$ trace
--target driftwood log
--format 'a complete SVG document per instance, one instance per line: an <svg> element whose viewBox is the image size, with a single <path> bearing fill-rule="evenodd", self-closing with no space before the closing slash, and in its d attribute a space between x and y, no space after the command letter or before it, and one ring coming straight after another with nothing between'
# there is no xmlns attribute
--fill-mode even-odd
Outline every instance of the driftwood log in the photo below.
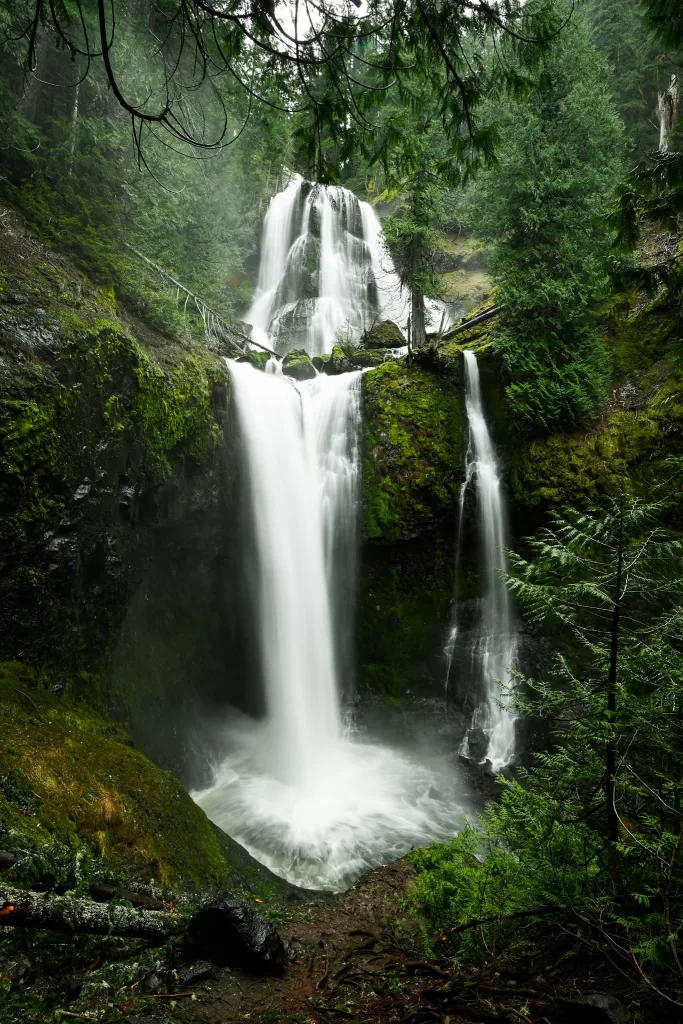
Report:
<svg viewBox="0 0 683 1024"><path fill-rule="evenodd" d="M0 884L0 925L24 928L36 928L69 932L108 935L163 941L172 936L184 932L188 922L168 911L134 909L49 893L26 891Z"/></svg>

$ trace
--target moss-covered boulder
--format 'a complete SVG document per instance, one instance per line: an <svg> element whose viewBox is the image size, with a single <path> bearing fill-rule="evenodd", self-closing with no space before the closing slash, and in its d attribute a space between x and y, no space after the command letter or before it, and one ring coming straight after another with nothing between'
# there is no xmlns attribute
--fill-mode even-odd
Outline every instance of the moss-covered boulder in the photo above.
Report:
<svg viewBox="0 0 683 1024"><path fill-rule="evenodd" d="M325 363L322 371L329 375L336 375L342 373L349 372L356 368L353 362L348 356L341 346L335 344L329 359Z"/></svg>
<svg viewBox="0 0 683 1024"><path fill-rule="evenodd" d="M240 362L249 362L255 369L264 370L271 357L269 353L264 350L251 350L238 360Z"/></svg>
<svg viewBox="0 0 683 1024"><path fill-rule="evenodd" d="M420 366L414 366L388 361L362 377L363 413L363 489L365 532L369 539L390 542L414 538L452 518L463 474L462 405L458 378L452 375L442 375Z"/></svg>
<svg viewBox="0 0 683 1024"><path fill-rule="evenodd" d="M316 368L308 354L304 349L295 349L286 354L282 362L282 370L285 375L293 378L299 381L303 381L313 379L317 374Z"/></svg>
<svg viewBox="0 0 683 1024"><path fill-rule="evenodd" d="M405 346L407 343L403 334L397 324L390 320L386 320L375 324L364 334L362 341L362 347L367 349L380 348L397 348Z"/></svg>
<svg viewBox="0 0 683 1024"><path fill-rule="evenodd" d="M354 369L369 369L381 365L385 360L386 354L386 350L382 349L368 349L345 346L344 351Z"/></svg>

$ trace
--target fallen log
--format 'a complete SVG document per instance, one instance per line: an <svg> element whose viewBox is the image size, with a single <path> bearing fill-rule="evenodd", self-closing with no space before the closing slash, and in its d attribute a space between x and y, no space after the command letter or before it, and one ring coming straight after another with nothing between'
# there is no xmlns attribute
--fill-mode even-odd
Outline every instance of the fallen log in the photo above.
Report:
<svg viewBox="0 0 683 1024"><path fill-rule="evenodd" d="M41 893L20 890L0 884L0 925L22 928L37 928L67 932L96 934L148 939L162 943L169 937L183 933L188 922L171 913L154 910L134 909L49 893Z"/></svg>
<svg viewBox="0 0 683 1024"><path fill-rule="evenodd" d="M494 305L484 310L480 313L468 320L448 329L442 336L440 340L445 341L450 340L459 334L469 330L474 327L489 320L499 313L504 308L500 305Z"/></svg>
<svg viewBox="0 0 683 1024"><path fill-rule="evenodd" d="M165 911L126 907L55 894L26 891L0 884L0 926L53 930L71 933L84 933L146 939L159 945L172 937L182 935L187 948L206 952L216 964L238 963L252 969L267 973L276 973L284 969L290 952L273 924L265 920L245 901L226 893L199 908L191 918Z"/></svg>

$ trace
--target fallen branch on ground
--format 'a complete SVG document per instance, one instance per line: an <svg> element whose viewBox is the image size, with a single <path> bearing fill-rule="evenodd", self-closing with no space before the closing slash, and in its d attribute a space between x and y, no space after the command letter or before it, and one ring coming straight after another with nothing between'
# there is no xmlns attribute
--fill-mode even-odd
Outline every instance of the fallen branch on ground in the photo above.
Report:
<svg viewBox="0 0 683 1024"><path fill-rule="evenodd" d="M537 916L543 916L554 913L559 913L558 908L552 907L540 907L532 910L520 911L507 915L496 915L484 918L474 919L450 929L450 934L456 934L477 926L485 924L508 921Z"/></svg>
<svg viewBox="0 0 683 1024"><path fill-rule="evenodd" d="M68 932L108 935L164 941L169 937L183 932L187 922L169 912L134 909L49 893L39 893L21 890L0 884L0 911L3 925L24 928L40 928Z"/></svg>

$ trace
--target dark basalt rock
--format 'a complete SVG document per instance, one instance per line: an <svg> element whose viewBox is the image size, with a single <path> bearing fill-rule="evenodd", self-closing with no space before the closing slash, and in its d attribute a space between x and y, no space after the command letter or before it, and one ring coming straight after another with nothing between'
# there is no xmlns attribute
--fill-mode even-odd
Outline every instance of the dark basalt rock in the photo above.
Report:
<svg viewBox="0 0 683 1024"><path fill-rule="evenodd" d="M32 966L29 960L24 956L19 956L15 961L11 962L5 972L5 977L11 987L17 987L23 984L27 984L30 980L32 972Z"/></svg>
<svg viewBox="0 0 683 1024"><path fill-rule="evenodd" d="M619 999L610 994L598 992L584 994L572 1000L558 1000L557 1008L562 1016L556 1018L559 1024L626 1024L629 1018L629 1013Z"/></svg>
<svg viewBox="0 0 683 1024"><path fill-rule="evenodd" d="M14 854L8 851L0 850L0 871L8 870L18 862L18 857Z"/></svg>
<svg viewBox="0 0 683 1024"><path fill-rule="evenodd" d="M213 964L209 961L204 960L196 963L188 968L179 975L179 981L182 986L191 986L207 978L216 978L216 973Z"/></svg>
<svg viewBox="0 0 683 1024"><path fill-rule="evenodd" d="M275 927L264 919L246 902L231 896L224 896L199 910L188 927L185 940L189 948L210 953L212 961L219 964L240 964L250 969L265 973L279 973L287 963L287 949Z"/></svg>

